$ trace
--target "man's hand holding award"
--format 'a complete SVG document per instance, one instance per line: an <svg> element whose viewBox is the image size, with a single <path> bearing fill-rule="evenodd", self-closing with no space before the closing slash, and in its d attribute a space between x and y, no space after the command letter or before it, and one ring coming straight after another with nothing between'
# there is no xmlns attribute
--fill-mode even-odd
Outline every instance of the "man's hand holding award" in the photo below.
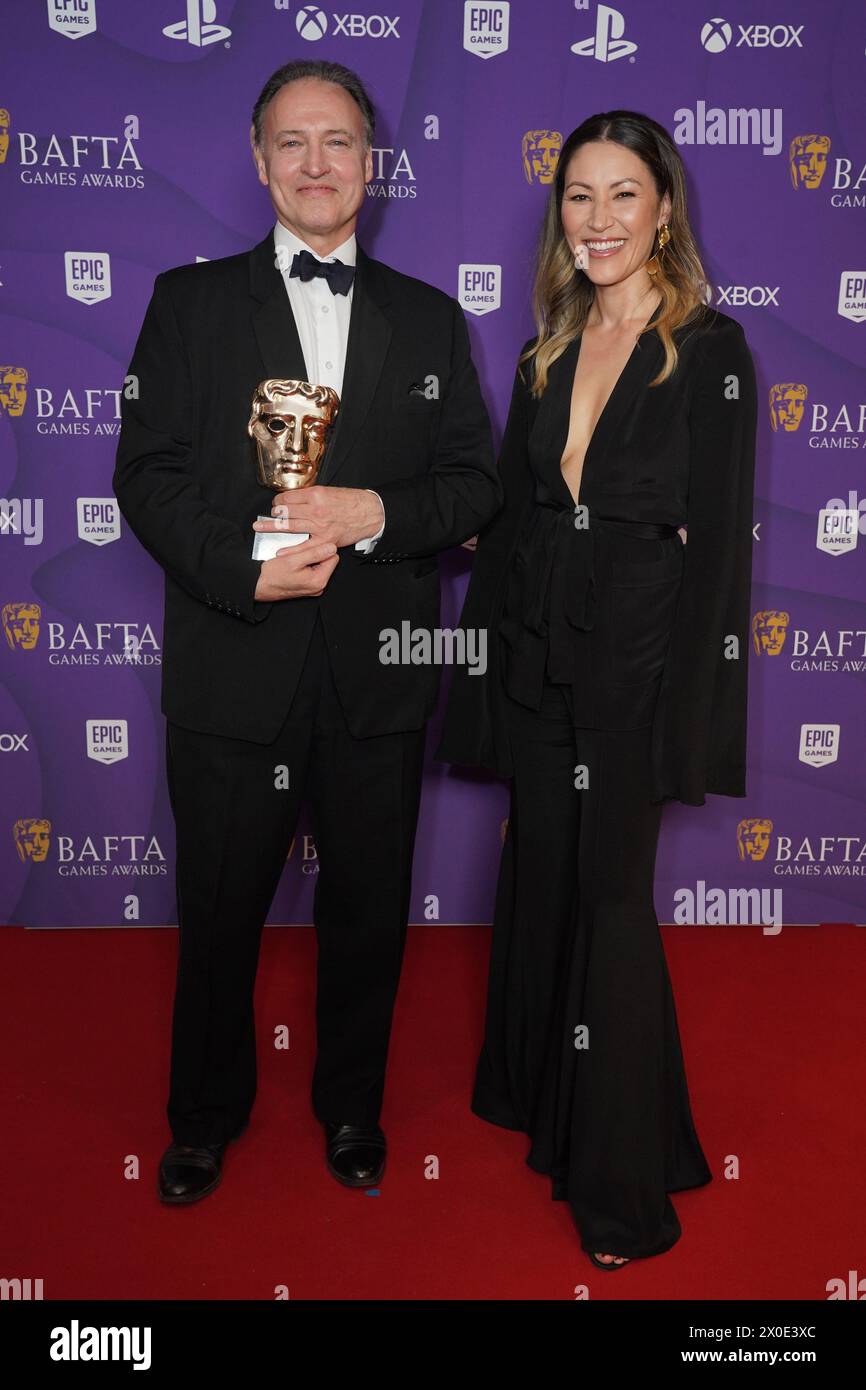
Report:
<svg viewBox="0 0 866 1390"><path fill-rule="evenodd" d="M317 486L316 481L339 408L339 397L332 388L295 379L269 379L259 383L254 393L247 431L256 444L258 480L276 491L271 517L259 516L254 524L253 558L264 561L255 597L265 600L321 594L338 562L337 548L370 535L379 528L382 512L378 499L365 489Z"/></svg>

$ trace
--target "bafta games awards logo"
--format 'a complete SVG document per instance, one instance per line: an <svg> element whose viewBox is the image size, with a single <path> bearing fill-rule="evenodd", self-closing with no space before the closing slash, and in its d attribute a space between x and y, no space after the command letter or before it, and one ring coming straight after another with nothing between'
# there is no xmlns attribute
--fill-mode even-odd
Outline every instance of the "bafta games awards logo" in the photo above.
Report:
<svg viewBox="0 0 866 1390"><path fill-rule="evenodd" d="M812 133L793 137L789 146L789 167L793 189L815 190L820 187L826 173L827 161L831 146L830 136Z"/></svg>
<svg viewBox="0 0 866 1390"><path fill-rule="evenodd" d="M796 837L774 831L774 820L764 817L742 819L736 826L736 842L739 861L765 865L775 877L861 878L866 876L866 838L861 835L837 834L803 835ZM832 745L833 734L821 736Z"/></svg>
<svg viewBox="0 0 866 1390"><path fill-rule="evenodd" d="M144 187L144 177L137 149L140 132L139 117L131 112L124 117L121 135L67 133L15 130L14 144L10 108L0 107L0 166L17 162L11 156L16 155L20 182L28 186L89 187L100 189L139 190Z"/></svg>
<svg viewBox="0 0 866 1390"><path fill-rule="evenodd" d="M769 394L770 425L773 432L791 433L796 432L802 423L808 390L804 383L784 382L771 385Z"/></svg>
<svg viewBox="0 0 866 1390"><path fill-rule="evenodd" d="M0 617L9 648L13 650L32 651L36 646L40 632L41 608L37 602L22 601L6 603L0 611Z"/></svg>
<svg viewBox="0 0 866 1390"><path fill-rule="evenodd" d="M829 135L811 132L794 136L789 143L789 169L792 187L795 191L816 192L824 186L831 149L831 139ZM832 165L832 177L827 181L830 206L834 208L854 208L862 210L866 203L866 197L863 190L866 183L866 165L859 156L856 161L850 154L835 154Z"/></svg>
<svg viewBox="0 0 866 1390"><path fill-rule="evenodd" d="M12 833L21 864L53 864L59 877L162 877L167 875L166 857L156 835L115 833L102 835L75 835L52 834L52 822L43 817L22 817L13 822Z"/></svg>
<svg viewBox="0 0 866 1390"><path fill-rule="evenodd" d="M770 845L770 837L773 827L773 822L765 818L747 818L738 823L736 833L738 854L741 861L761 862L765 859Z"/></svg>
<svg viewBox="0 0 866 1390"><path fill-rule="evenodd" d="M815 400L810 403L808 430L810 448L831 449L861 449L866 447L866 401L844 402L833 406L827 401ZM799 430L806 416L806 405L810 393L804 382L784 381L770 385L768 396L770 425L773 433L794 434ZM864 303L861 286L859 303Z"/></svg>
<svg viewBox="0 0 866 1390"><path fill-rule="evenodd" d="M798 672L860 674L866 671L866 629L821 629L816 631L803 628L791 628L792 637L789 664L790 670ZM756 656L778 657L785 647L791 617L785 611L765 610L755 612L752 621L752 638Z"/></svg>
<svg viewBox="0 0 866 1390"><path fill-rule="evenodd" d="M300 873L305 876L313 876L319 872L318 857L313 836L309 833L302 833L301 838L301 852L298 858ZM298 838L297 833L292 839L286 857L286 864L292 859Z"/></svg>
<svg viewBox="0 0 866 1390"><path fill-rule="evenodd" d="M0 407L8 415L13 418L19 418L23 414L27 398L28 372L25 367L12 365L0 365Z"/></svg>
<svg viewBox="0 0 866 1390"><path fill-rule="evenodd" d="M15 821L13 828L13 835L19 859L23 863L43 863L47 858L50 842L51 821L41 818L20 818Z"/></svg>
<svg viewBox="0 0 866 1390"><path fill-rule="evenodd" d="M373 164L373 176L366 186L367 197L391 199L414 198L418 195L416 177L406 148L386 147L374 147L372 148Z"/></svg>
<svg viewBox="0 0 866 1390"><path fill-rule="evenodd" d="M50 666L112 666L122 665L161 666L161 649L150 624L121 621L78 622L73 624L47 620L44 625L47 638L47 661ZM38 645L43 624L40 604L34 601L13 601L5 604L0 612L8 646L12 651L32 652Z"/></svg>
<svg viewBox="0 0 866 1390"><path fill-rule="evenodd" d="M533 130L525 133L522 140L521 153L524 173L527 183L532 184L550 185L554 179L563 139L561 132L549 130Z"/></svg>
<svg viewBox="0 0 866 1390"><path fill-rule="evenodd" d="M121 409L121 394L127 399L137 399L137 382L135 377L126 378L123 387L79 385L74 389L61 381L41 385L31 380L28 369L21 364L0 364L0 409L11 418L20 419L26 413L33 419L35 432L45 437L59 437L101 435L118 436L120 431Z"/></svg>
<svg viewBox="0 0 866 1390"><path fill-rule="evenodd" d="M788 612L769 610L756 612L753 617L752 626L753 645L756 655L779 655L784 647L790 618Z"/></svg>

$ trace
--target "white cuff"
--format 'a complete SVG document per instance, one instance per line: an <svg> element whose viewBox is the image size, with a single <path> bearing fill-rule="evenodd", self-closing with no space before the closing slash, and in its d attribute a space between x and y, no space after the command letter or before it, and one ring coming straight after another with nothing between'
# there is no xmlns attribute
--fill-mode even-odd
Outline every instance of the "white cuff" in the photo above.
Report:
<svg viewBox="0 0 866 1390"><path fill-rule="evenodd" d="M378 530L374 536L360 540L355 543L355 550L365 553L369 553L374 547L375 543L380 539L383 533L385 525L384 515L383 520ZM375 495L379 501L384 513L384 505L381 498L378 493L371 489L365 489Z"/></svg>

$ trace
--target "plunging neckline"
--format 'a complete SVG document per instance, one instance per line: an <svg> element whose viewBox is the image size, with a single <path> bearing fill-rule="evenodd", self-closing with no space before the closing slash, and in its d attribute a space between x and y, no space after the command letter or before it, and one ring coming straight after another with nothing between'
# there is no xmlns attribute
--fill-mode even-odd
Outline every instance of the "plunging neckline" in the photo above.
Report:
<svg viewBox="0 0 866 1390"><path fill-rule="evenodd" d="M565 411L565 435L557 452L559 457L558 470L561 481L574 506L579 506L588 464L593 445L608 412L612 406L640 344L640 337L637 338L605 401L588 441L583 457L578 487L578 494L575 498L562 470L562 463L565 449L568 443L571 421L571 409L577 372L579 367L580 353L583 334L581 331L568 347L560 360L564 363L573 346L575 351L574 364L570 379L570 388L567 398L567 407ZM646 328L655 319L662 307L662 300L642 327Z"/></svg>

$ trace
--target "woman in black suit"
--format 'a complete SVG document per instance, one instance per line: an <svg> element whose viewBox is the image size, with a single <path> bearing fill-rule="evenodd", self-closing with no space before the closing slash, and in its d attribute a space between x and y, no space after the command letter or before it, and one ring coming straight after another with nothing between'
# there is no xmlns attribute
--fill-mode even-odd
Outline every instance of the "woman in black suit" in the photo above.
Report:
<svg viewBox="0 0 866 1390"><path fill-rule="evenodd" d="M456 668L437 759L484 767L511 778L511 801L496 898L485 1033L471 1105L476 1115L530 1135L529 1166L552 1177L552 1198L569 1201L589 1259L607 1270L671 1248L682 1232L669 1193L706 1184L712 1177L692 1119L673 996L654 906L653 883L662 804L674 800L700 807L707 793L745 795L746 698L756 407L755 367L741 326L707 304L706 280L687 218L684 167L669 133L645 115L619 110L591 117L569 136L562 149L540 237L533 297L537 332L520 353L500 460L506 505L479 538L460 626L491 632L487 673Z"/></svg>

